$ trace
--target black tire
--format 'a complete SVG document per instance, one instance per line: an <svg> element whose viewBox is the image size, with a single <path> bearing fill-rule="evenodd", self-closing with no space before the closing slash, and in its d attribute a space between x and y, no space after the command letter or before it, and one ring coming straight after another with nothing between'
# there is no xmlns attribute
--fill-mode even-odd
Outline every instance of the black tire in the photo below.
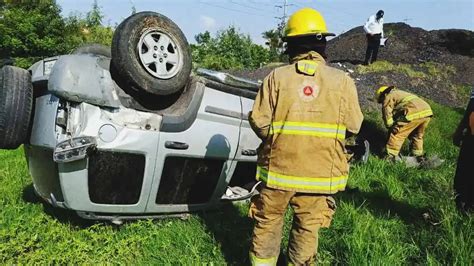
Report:
<svg viewBox="0 0 474 266"><path fill-rule="evenodd" d="M177 25L168 18L160 14L153 12L142 12L133 15L128 18L119 25L115 31L112 44L112 63L117 70L122 79L127 81L129 87L137 91L142 91L156 95L169 95L177 92L185 86L190 76L192 64L191 55L189 45L184 35ZM138 45L142 36L151 31L158 31L165 34L173 41L176 46L172 49L176 48L180 56L176 74L168 78L162 78L152 75L140 61Z"/></svg>
<svg viewBox="0 0 474 266"><path fill-rule="evenodd" d="M0 68L7 65L13 65L14 61L13 63L13 59L9 58L0 58Z"/></svg>
<svg viewBox="0 0 474 266"><path fill-rule="evenodd" d="M107 46L101 44L97 44L93 43L94 44L86 44L82 46L79 47L72 52L72 54L89 54L105 56L106 57L111 58L111 48Z"/></svg>
<svg viewBox="0 0 474 266"><path fill-rule="evenodd" d="M33 90L30 73L26 70L17 67L9 66L5 66L0 69L0 149L17 149L21 144L25 143L29 134L30 122L32 114L33 100Z"/></svg>

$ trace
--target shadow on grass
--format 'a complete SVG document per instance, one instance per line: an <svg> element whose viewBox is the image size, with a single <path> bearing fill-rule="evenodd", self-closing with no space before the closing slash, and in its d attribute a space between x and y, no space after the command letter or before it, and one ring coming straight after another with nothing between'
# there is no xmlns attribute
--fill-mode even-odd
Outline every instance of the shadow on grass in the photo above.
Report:
<svg viewBox="0 0 474 266"><path fill-rule="evenodd" d="M199 217L202 219L206 226L208 231L219 244L222 253L228 265L249 265L248 255L253 228L253 223L251 219L241 214L240 209L231 203L227 203L222 205L219 209L208 211L203 211L198 213Z"/></svg>
<svg viewBox="0 0 474 266"><path fill-rule="evenodd" d="M421 227L427 225L423 218L424 213L428 212L429 208L425 207L419 208L406 203L395 200L393 200L385 189L383 189L383 184L376 182L372 182L370 186L376 191L370 192L363 192L356 188L347 188L345 192L337 194L337 198L342 201L350 203L357 207L362 206L366 207L374 216L384 219L394 216L398 217L408 225L414 225L417 227Z"/></svg>
<svg viewBox="0 0 474 266"><path fill-rule="evenodd" d="M379 157L383 157L385 155L384 152L385 147L387 138L387 134L386 131L379 127L375 121L369 120L364 120L360 131L357 137L368 140L370 144L371 154L375 154Z"/></svg>
<svg viewBox="0 0 474 266"><path fill-rule="evenodd" d="M457 107L453 108L455 112L463 116L464 116L464 115L466 111L465 107Z"/></svg>
<svg viewBox="0 0 474 266"><path fill-rule="evenodd" d="M69 224L78 227L82 229L87 228L95 224L99 223L103 223L103 222L88 220L80 218L74 211L69 210L61 208L56 208L51 205L43 200L35 194L34 189L32 183L23 189L22 197L24 201L29 203L36 204L41 204L45 213L51 217L64 224Z"/></svg>

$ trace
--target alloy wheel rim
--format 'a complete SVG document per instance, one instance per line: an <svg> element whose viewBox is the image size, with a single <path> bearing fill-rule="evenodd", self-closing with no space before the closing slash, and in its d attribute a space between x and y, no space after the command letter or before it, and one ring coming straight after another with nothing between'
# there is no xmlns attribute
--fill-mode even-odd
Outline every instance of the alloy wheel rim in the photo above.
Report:
<svg viewBox="0 0 474 266"><path fill-rule="evenodd" d="M152 29L143 33L138 44L138 53L140 61L143 67L153 76L160 79L169 79L175 76L182 69L182 52L173 37L161 31Z"/></svg>

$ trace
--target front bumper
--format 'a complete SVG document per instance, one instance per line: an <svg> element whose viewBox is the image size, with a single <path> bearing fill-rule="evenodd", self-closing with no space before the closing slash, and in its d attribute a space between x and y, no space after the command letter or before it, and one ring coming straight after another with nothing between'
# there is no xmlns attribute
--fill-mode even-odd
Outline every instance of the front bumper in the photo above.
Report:
<svg viewBox="0 0 474 266"><path fill-rule="evenodd" d="M62 109L65 105L54 95L49 94L36 98L35 113L30 143L24 147L29 167L36 193L44 200L56 207L66 208L78 211L104 213L144 213L154 175L158 142L159 122L159 116L151 117L147 114L140 116L139 112L128 110L120 114L85 103L78 104L66 103L71 105L64 116ZM91 150L95 151L88 155Z"/></svg>

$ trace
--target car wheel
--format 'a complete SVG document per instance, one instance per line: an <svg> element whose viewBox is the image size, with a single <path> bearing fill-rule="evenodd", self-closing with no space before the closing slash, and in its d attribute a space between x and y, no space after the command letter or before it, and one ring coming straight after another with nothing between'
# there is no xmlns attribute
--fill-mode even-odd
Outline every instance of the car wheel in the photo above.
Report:
<svg viewBox="0 0 474 266"><path fill-rule="evenodd" d="M192 63L189 45L184 35L177 25L168 18L160 14L152 12L143 12L132 15L119 25L114 33L112 45L112 63L117 70L122 79L126 80L129 86L138 91L142 91L157 95L170 95L182 89L186 84L190 76Z"/></svg>
<svg viewBox="0 0 474 266"><path fill-rule="evenodd" d="M0 149L15 149L26 141L28 134L33 105L33 91L30 73L26 70L17 67L9 66L5 66L0 69Z"/></svg>
<svg viewBox="0 0 474 266"><path fill-rule="evenodd" d="M105 56L106 57L111 58L111 48L107 46L101 44L97 44L93 43L94 44L86 44L82 46L79 47L72 52L72 54L89 54Z"/></svg>

